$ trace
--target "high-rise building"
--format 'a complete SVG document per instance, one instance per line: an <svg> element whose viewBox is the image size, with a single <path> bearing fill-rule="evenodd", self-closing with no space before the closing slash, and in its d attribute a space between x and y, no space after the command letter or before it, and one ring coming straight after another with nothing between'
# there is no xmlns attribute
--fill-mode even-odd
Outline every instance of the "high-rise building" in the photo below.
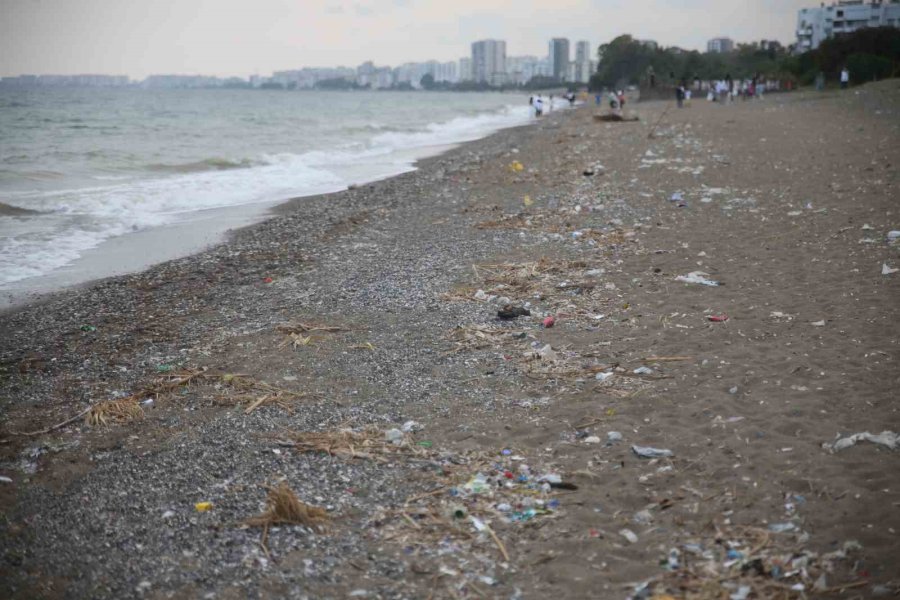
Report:
<svg viewBox="0 0 900 600"><path fill-rule="evenodd" d="M566 38L553 38L549 44L549 60L552 67L552 76L561 80L565 80L568 74L570 58L569 40Z"/></svg>
<svg viewBox="0 0 900 600"><path fill-rule="evenodd" d="M479 83L484 82L494 85L503 85L506 81L506 42L499 40L482 40L472 44L472 79Z"/></svg>
<svg viewBox="0 0 900 600"><path fill-rule="evenodd" d="M459 59L459 81L473 81L474 77L472 67L472 61L471 57L464 57Z"/></svg>
<svg viewBox="0 0 900 600"><path fill-rule="evenodd" d="M517 57L507 57L506 63L507 69L508 82L517 85L521 85L526 83L536 76L550 76L549 61L533 56L519 56Z"/></svg>
<svg viewBox="0 0 900 600"><path fill-rule="evenodd" d="M707 52L712 53L727 53L734 50L734 41L730 38L724 37L720 37L709 40L707 44Z"/></svg>
<svg viewBox="0 0 900 600"><path fill-rule="evenodd" d="M570 77L570 81L581 83L587 83L593 71L593 63L591 59L591 46L589 41L578 41L576 45L575 60L573 64L573 69Z"/></svg>
<svg viewBox="0 0 900 600"><path fill-rule="evenodd" d="M900 3L894 0L889 3L885 1L840 0L828 6L823 4L819 7L798 10L796 51L800 53L816 49L826 39L868 27L900 27Z"/></svg>

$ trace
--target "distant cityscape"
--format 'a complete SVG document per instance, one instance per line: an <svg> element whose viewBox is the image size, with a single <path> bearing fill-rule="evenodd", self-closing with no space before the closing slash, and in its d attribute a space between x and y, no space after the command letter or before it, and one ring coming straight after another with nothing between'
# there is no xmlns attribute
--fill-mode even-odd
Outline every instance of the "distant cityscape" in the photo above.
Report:
<svg viewBox="0 0 900 600"><path fill-rule="evenodd" d="M569 38L554 38L549 41L547 56L508 56L505 40L486 39L471 43L471 54L456 61L408 62L395 67L376 65L370 60L356 67L305 67L294 70L275 71L268 77L253 75L246 78L167 74L153 75L138 81L123 75L20 75L0 79L0 88L57 87L80 87L164 89L207 88L253 88L303 90L314 89L487 89L513 87L587 84L597 68L597 57L589 41L575 41L573 54ZM798 10L796 42L787 49L795 55L814 50L826 39L868 27L900 27L900 0L839 0L828 5ZM738 47L730 37L718 37L707 41L707 53L731 53ZM764 40L756 44L756 48L781 50L782 46L778 41ZM644 45L655 50L660 45L653 40L639 40Z"/></svg>
<svg viewBox="0 0 900 600"><path fill-rule="evenodd" d="M405 63L395 67L375 65L371 60L356 67L305 67L294 70L275 71L268 77L253 75L247 78L165 74L153 75L138 81L119 75L22 75L0 79L0 87L99 87L112 88L132 86L147 89L196 88L257 88L302 90L320 88L409 89L462 87L481 88L520 87L536 79L549 83L567 83L586 84L597 67L590 42L581 40L574 44L574 60L568 38L555 38L549 41L547 56L507 56L505 40L483 40L472 43L470 55L456 61L442 62L433 60Z"/></svg>

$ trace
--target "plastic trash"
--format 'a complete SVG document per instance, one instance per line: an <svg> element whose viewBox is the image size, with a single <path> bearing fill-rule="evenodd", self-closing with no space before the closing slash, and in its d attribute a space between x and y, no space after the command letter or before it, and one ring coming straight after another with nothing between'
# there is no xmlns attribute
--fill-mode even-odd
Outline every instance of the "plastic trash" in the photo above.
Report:
<svg viewBox="0 0 900 600"><path fill-rule="evenodd" d="M13 483L13 481L10 477L4 476L0 476L0 483L4 483L9 484Z"/></svg>
<svg viewBox="0 0 900 600"><path fill-rule="evenodd" d="M634 374L642 375L646 375L653 374L653 370L645 366L643 366L638 368L633 371Z"/></svg>
<svg viewBox="0 0 900 600"><path fill-rule="evenodd" d="M709 275L707 273L700 271L695 271L685 275L677 276L676 281L713 287L720 286L720 282L709 279Z"/></svg>
<svg viewBox="0 0 900 600"><path fill-rule="evenodd" d="M605 381L610 378L614 375L614 372L609 371L611 372L600 372L595 375L596 380L601 382Z"/></svg>
<svg viewBox="0 0 900 600"><path fill-rule="evenodd" d="M623 435L619 432L613 431L607 432L607 440L612 443L613 442L623 441Z"/></svg>
<svg viewBox="0 0 900 600"><path fill-rule="evenodd" d="M888 265L884 262L882 266L882 272L881 270L882 275L890 275L899 271L900 271L900 268L893 268Z"/></svg>
<svg viewBox="0 0 900 600"><path fill-rule="evenodd" d="M747 600L751 591L751 586L739 586L738 591L730 595L730 600Z"/></svg>
<svg viewBox="0 0 900 600"><path fill-rule="evenodd" d="M900 230L892 230L887 233L887 239L892 242L897 240L900 239Z"/></svg>
<svg viewBox="0 0 900 600"><path fill-rule="evenodd" d="M638 457L645 458L654 458L671 457L674 455L672 451L668 449L661 449L650 447L643 447L635 445L632 445L632 450Z"/></svg>
<svg viewBox="0 0 900 600"><path fill-rule="evenodd" d="M558 360L558 355L552 348L549 344L541 348L538 353L542 361L554 361Z"/></svg>
<svg viewBox="0 0 900 600"><path fill-rule="evenodd" d="M812 322L811 325L817 327L823 327L826 325L826 321L824 320L819 320L821 321Z"/></svg>
<svg viewBox="0 0 900 600"><path fill-rule="evenodd" d="M786 522L782 523L774 523L769 525L768 529L774 533L786 533L794 531L798 529L796 524L791 522Z"/></svg>
<svg viewBox="0 0 900 600"><path fill-rule="evenodd" d="M510 165L510 169L511 171L516 173L520 172L524 170L524 166L521 162L517 161L512 161Z"/></svg>
<svg viewBox="0 0 900 600"><path fill-rule="evenodd" d="M840 451L853 446L862 441L866 441L887 447L892 450L900 449L900 434L890 431L884 431L877 435L874 435L868 432L859 433L837 439L832 443L825 443L821 446L832 453Z"/></svg>
<svg viewBox="0 0 900 600"><path fill-rule="evenodd" d="M583 440L585 444L598 444L602 441L601 440L598 436L588 436Z"/></svg>
<svg viewBox="0 0 900 600"><path fill-rule="evenodd" d="M628 529L623 529L619 531L619 534L623 536L629 543L633 544L638 542L638 536L632 531Z"/></svg>
<svg viewBox="0 0 900 600"><path fill-rule="evenodd" d="M544 318L542 323L545 328L551 328L555 325L556 319L552 316L546 316L548 317Z"/></svg>
<svg viewBox="0 0 900 600"><path fill-rule="evenodd" d="M386 440L387 440L395 445L400 445L403 443L404 435L402 431L398 429L395 428L385 431L385 436Z"/></svg>
<svg viewBox="0 0 900 600"><path fill-rule="evenodd" d="M674 193L673 193L669 200L671 202L679 202L683 201L683 197L682 193L678 192Z"/></svg>
<svg viewBox="0 0 900 600"><path fill-rule="evenodd" d="M401 431L405 433L409 433L418 431L424 428L421 424L413 420L407 420L401 427Z"/></svg>
<svg viewBox="0 0 900 600"><path fill-rule="evenodd" d="M206 501L202 502L195 503L194 507L197 512L206 512L212 509L213 505L211 502Z"/></svg>
<svg viewBox="0 0 900 600"><path fill-rule="evenodd" d="M725 322L729 320L728 316L724 314L720 315L710 315L706 318L712 322Z"/></svg>
<svg viewBox="0 0 900 600"><path fill-rule="evenodd" d="M89 324L85 324L80 327L80 331L87 332L94 332L98 329L94 326Z"/></svg>

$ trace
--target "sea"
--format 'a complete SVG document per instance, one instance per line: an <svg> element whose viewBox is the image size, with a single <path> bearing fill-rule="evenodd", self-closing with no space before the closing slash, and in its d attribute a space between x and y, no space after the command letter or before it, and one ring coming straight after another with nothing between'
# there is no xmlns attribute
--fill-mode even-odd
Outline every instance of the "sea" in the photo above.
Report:
<svg viewBox="0 0 900 600"><path fill-rule="evenodd" d="M229 207L271 204L291 198L327 193L412 170L416 160L458 143L480 138L501 129L526 124L532 119L526 95L485 93L356 91L350 92L251 90L178 90L45 88L30 90L0 90L0 290L11 285L20 290L76 263L87 253L99 254L114 239L120 244L144 231L187 224Z"/></svg>

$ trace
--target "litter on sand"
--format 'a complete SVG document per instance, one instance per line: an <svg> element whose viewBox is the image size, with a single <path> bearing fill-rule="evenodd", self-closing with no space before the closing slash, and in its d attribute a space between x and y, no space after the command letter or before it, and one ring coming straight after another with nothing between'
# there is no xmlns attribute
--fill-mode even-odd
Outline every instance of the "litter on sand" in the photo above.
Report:
<svg viewBox="0 0 900 600"><path fill-rule="evenodd" d="M720 282L709 279L709 275L707 273L699 271L695 271L690 273L676 277L676 281L681 281L681 282L697 284L707 286L714 287L721 286Z"/></svg>
<svg viewBox="0 0 900 600"><path fill-rule="evenodd" d="M890 431L884 431L879 434L875 435L868 432L859 433L844 437L840 437L831 443L824 443L822 447L832 453L840 451L851 447L862 441L867 441L876 444L885 446L892 450L900 449L900 434Z"/></svg>
<svg viewBox="0 0 900 600"><path fill-rule="evenodd" d="M661 449L650 447L644 447L633 445L632 450L636 456L643 458L654 458L671 457L674 455L672 451L668 449Z"/></svg>
<svg viewBox="0 0 900 600"><path fill-rule="evenodd" d="M881 270L882 275L890 275L899 271L900 271L900 268L893 268L888 265L884 262L882 266L882 272Z"/></svg>

